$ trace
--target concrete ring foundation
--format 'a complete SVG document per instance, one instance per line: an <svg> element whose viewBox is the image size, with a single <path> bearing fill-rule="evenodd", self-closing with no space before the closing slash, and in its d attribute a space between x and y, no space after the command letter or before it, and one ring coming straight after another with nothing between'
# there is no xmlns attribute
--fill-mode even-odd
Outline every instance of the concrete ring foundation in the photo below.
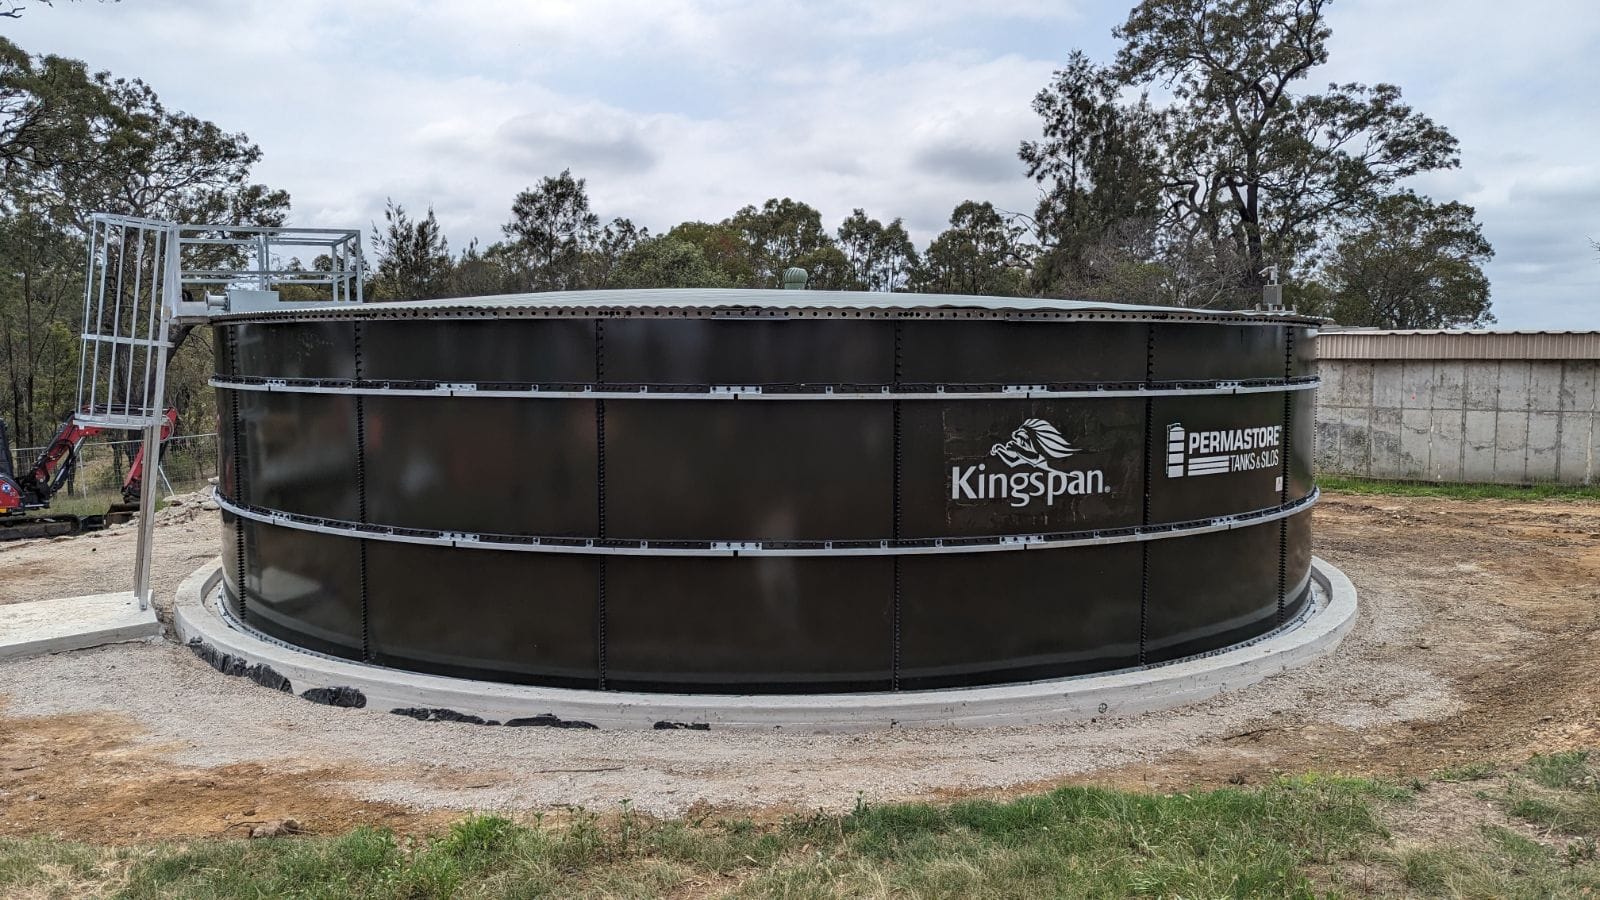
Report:
<svg viewBox="0 0 1600 900"><path fill-rule="evenodd" d="M953 727L1008 726L1129 716L1199 702L1225 691L1236 690L1330 653L1354 624L1357 612L1356 589L1345 575L1322 559L1312 558L1312 600L1301 613L1276 631L1222 650L1136 669L1005 685L918 691L845 693L825 695L771 694L746 695L595 691L509 684L424 674L345 660L296 648L252 630L227 615L222 596L220 559L201 567L178 588L174 621L179 639L217 669L316 702L404 715L422 720L444 720L490 725L646 730L687 728L833 732L905 727Z"/></svg>

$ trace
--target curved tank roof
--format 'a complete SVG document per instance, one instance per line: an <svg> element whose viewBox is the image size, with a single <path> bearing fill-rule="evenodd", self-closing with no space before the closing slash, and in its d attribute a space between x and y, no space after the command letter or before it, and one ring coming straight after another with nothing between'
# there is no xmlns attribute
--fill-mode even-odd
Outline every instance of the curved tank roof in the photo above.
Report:
<svg viewBox="0 0 1600 900"><path fill-rule="evenodd" d="M284 303L269 313L244 313L216 317L222 319L247 318L380 316L464 313L513 316L522 311L537 315L557 313L584 314L585 310L601 309L624 315L665 309L680 312L729 310L808 311L825 316L845 311L870 311L880 313L919 311L934 313L967 310L988 314L1046 314L1052 318L1082 314L1105 313L1134 318L1287 322L1316 325L1320 319L1280 312L1228 311L1062 299L936 294L806 290L682 288L547 292L342 305L322 303Z"/></svg>

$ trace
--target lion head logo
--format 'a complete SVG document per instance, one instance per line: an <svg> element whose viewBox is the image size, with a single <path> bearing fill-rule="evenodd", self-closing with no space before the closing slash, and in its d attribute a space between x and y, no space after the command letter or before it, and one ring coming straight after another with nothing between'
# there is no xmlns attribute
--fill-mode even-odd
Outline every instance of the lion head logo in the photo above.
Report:
<svg viewBox="0 0 1600 900"><path fill-rule="evenodd" d="M1050 459L1062 459L1079 452L1079 448L1073 447L1055 426L1042 419L1029 418L1013 432L1010 441L993 445L990 455L998 457L1012 467L1026 464L1041 469L1054 471L1050 463Z"/></svg>

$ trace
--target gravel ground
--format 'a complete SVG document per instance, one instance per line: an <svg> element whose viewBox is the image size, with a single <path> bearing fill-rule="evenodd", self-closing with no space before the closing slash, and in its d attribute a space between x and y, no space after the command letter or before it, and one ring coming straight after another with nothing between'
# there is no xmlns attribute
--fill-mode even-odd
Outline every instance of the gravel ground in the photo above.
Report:
<svg viewBox="0 0 1600 900"><path fill-rule="evenodd" d="M0 782L0 796L71 777L77 805L89 804L101 783L113 788L165 766L211 787L234 778L241 796L272 779L300 778L289 793L308 806L338 798L411 810L613 808L624 799L643 812L666 815L707 808L845 810L857 801L990 793L1084 779L1156 786L1268 778L1273 770L1422 771L1464 754L1475 758L1594 740L1593 651L1584 669L1551 653L1553 634L1600 649L1600 617L1595 604L1569 601L1592 590L1600 564L1600 504L1577 505L1578 524L1566 508L1509 519L1501 509L1386 498L1380 505L1336 497L1318 513L1319 552L1349 573L1361 593L1359 622L1339 650L1324 660L1194 707L1119 720L984 730L903 730L847 735L677 731L607 732L422 723L377 711L329 708L217 674L185 649L166 643L119 646L0 664L0 761L21 774ZM20 568L88 593L76 566L89 542L100 560L115 558L117 533L0 550L0 580L21 600L11 576ZM216 524L204 517L164 524L159 579L164 593L217 552ZM83 738L6 742L6 729L46 730L51 722L123 735L101 746ZM13 830L74 827L64 811L0 822ZM52 555L71 562L64 574L48 575ZM174 833L207 832L204 824L184 823Z"/></svg>
<svg viewBox="0 0 1600 900"><path fill-rule="evenodd" d="M697 804L847 809L860 793L871 799L916 796L951 789L1001 788L1147 761L1240 731L1261 720L1317 704L1327 720L1355 727L1449 713L1454 703L1447 686L1428 672L1365 656L1363 648L1390 643L1413 626L1417 613L1403 598L1370 597L1356 629L1334 657L1247 691L1183 710L1086 724L980 730L926 729L837 736L730 732L607 732L497 728L445 723L422 723L373 711L329 708L268 691L242 679L223 678L185 650L168 645L124 645L0 666L0 690L11 696L10 716L41 716L115 709L138 722L176 765L207 767L249 760L292 766L342 766L356 760L371 776L340 785L363 799L426 807L517 809L571 805L600 808L626 799L645 812L676 815Z"/></svg>

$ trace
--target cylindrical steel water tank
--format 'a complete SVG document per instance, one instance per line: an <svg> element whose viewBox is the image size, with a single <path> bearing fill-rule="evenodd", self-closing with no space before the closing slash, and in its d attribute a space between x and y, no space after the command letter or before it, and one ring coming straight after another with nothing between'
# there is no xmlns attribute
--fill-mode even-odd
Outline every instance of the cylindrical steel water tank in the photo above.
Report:
<svg viewBox="0 0 1600 900"><path fill-rule="evenodd" d="M1308 599L1315 321L1299 317L999 298L811 292L678 290L597 292L297 309L215 318L216 379L222 423L226 608L242 624L298 647L402 669L519 683L615 690L757 693L919 689L1039 679L1163 662L1252 640L1297 616Z"/></svg>

